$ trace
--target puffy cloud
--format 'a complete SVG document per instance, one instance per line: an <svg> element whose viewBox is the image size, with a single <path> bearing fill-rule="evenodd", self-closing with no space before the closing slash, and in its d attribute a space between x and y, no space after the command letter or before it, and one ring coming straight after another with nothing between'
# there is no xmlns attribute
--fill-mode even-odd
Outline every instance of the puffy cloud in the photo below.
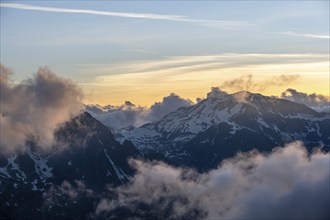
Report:
<svg viewBox="0 0 330 220"><path fill-rule="evenodd" d="M115 106L109 105L105 106L93 105L86 105L86 111L90 113L94 117L100 121L105 125L114 129L119 129L130 126L139 126L145 123L146 113L147 115L147 110L145 107L137 106L127 100L123 105L119 106Z"/></svg>
<svg viewBox="0 0 330 220"><path fill-rule="evenodd" d="M0 153L12 153L18 151L24 151L27 141L34 141L43 149L47 149L51 147L54 141L53 131L62 123L81 110L82 105L80 103L83 97L80 89L72 82L57 76L47 68L40 68L32 78L18 84L14 84L10 79L12 72L9 68L1 65L0 86L1 86L0 103L0 129L1 134L0 143Z"/></svg>
<svg viewBox="0 0 330 220"><path fill-rule="evenodd" d="M221 90L219 89L221 88L216 87L212 87L211 90L211 92L207 93L207 98L210 99L208 98L213 99L217 99L228 96L228 93Z"/></svg>
<svg viewBox="0 0 330 220"><path fill-rule="evenodd" d="M137 173L128 185L113 189L118 196L114 199L102 198L96 207L95 214L99 216L110 216L115 219L124 213L131 218L142 219L146 218L187 219L330 219L329 205L330 157L329 153L316 152L309 156L300 142L295 142L284 147L275 149L272 153L264 154L253 152L239 154L234 158L226 160L216 169L206 173L198 173L194 170L174 167L161 162L146 162L135 160L130 161L137 170Z"/></svg>
<svg viewBox="0 0 330 220"><path fill-rule="evenodd" d="M281 94L281 98L291 101L304 104L307 106L312 108L317 111L322 112L326 112L330 113L330 100L328 97L321 95L313 93L314 94L309 94L301 92L299 92L294 89L290 88Z"/></svg>
<svg viewBox="0 0 330 220"><path fill-rule="evenodd" d="M246 91L242 91L232 94L229 95L227 92L221 90L220 88L216 87L212 87L211 90L212 91L208 93L207 96L208 99L215 99L220 100L229 96L233 97L236 101L244 103L249 103L248 99L251 94L251 93Z"/></svg>
<svg viewBox="0 0 330 220"><path fill-rule="evenodd" d="M135 105L127 100L123 105L119 106L114 106L110 105L106 106L92 105L86 105L86 111L90 113L97 119L107 126L108 126L114 129L119 129L130 126L140 126L146 123L155 121L159 120L164 116L176 110L181 107L185 107L189 106L194 103L188 99L184 99L173 93L168 96L164 97L162 101L154 103L150 108L143 107Z"/></svg>
<svg viewBox="0 0 330 220"><path fill-rule="evenodd" d="M166 115L176 110L181 107L187 107L193 104L193 102L192 101L188 99L184 99L173 93L172 93L168 96L164 97L162 101L154 103L150 108L147 116L147 120L152 121L156 121L160 119Z"/></svg>

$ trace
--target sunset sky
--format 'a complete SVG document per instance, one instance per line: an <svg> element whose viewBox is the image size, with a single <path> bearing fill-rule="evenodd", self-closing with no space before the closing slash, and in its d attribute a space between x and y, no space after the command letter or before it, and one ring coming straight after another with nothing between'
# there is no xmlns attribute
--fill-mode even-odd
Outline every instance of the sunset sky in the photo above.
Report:
<svg viewBox="0 0 330 220"><path fill-rule="evenodd" d="M59 1L52 2L36 1L1 1L1 63L15 70L13 77L14 83L28 78L41 67L47 66L60 76L71 79L83 88L86 103L110 104L117 105L127 100L140 105L150 105L173 92L183 97L193 99L205 96L211 87L219 87L230 92L245 90L270 95L279 95L288 88L294 88L302 92L323 94L329 97L329 1L166 1L97 1L93 2Z"/></svg>

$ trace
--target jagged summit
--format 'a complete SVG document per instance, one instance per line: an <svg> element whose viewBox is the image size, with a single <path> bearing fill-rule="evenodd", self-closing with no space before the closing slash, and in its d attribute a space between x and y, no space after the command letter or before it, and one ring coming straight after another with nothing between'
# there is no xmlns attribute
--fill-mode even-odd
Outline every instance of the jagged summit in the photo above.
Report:
<svg viewBox="0 0 330 220"><path fill-rule="evenodd" d="M63 124L65 125L63 126L68 125L92 125L96 126L101 125L103 124L96 120L95 119L89 112L84 111L74 117L70 120Z"/></svg>
<svg viewBox="0 0 330 220"><path fill-rule="evenodd" d="M29 148L25 154L14 155L8 158L0 158L0 186L5 189L13 187L11 182L16 182L16 188L42 192L47 189L54 183L61 184L64 180L73 183L76 181L82 181L88 184L96 190L101 189L107 184L121 184L128 180L128 175L132 174L133 170L129 167L127 159L138 154L136 149L129 141L122 144L118 143L114 138L110 129L95 119L88 113L84 112L74 117L59 127L55 134L58 144L64 145L51 152L41 154L36 150Z"/></svg>

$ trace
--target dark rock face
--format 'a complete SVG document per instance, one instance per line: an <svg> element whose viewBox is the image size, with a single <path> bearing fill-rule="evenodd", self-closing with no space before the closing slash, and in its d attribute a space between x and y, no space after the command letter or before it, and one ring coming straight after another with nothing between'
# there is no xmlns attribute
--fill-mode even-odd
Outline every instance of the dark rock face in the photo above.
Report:
<svg viewBox="0 0 330 220"><path fill-rule="evenodd" d="M56 133L60 140L69 144L66 150L54 154L49 160L50 167L54 167L53 173L56 177L56 181L71 180L80 180L84 181L89 185L94 185L94 187L101 187L106 183L122 184L127 180L128 176L132 175L133 171L128 165L127 160L129 157L137 155L138 152L132 144L128 141L121 145L115 140L110 130L90 116L88 113L83 113L79 118L75 118L64 126Z"/></svg>

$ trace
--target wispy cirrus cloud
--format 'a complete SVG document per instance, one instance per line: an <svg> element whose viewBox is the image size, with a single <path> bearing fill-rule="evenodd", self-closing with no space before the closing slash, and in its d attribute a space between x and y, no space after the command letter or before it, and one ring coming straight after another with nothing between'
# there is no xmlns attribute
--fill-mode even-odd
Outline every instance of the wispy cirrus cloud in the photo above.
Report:
<svg viewBox="0 0 330 220"><path fill-rule="evenodd" d="M153 52L147 50L137 49L124 49L121 51L128 52L139 53L148 54L152 54Z"/></svg>
<svg viewBox="0 0 330 220"><path fill-rule="evenodd" d="M74 65L80 72L96 72L100 74L100 79L104 82L104 77L118 75L129 74L127 75L149 74L153 75L158 73L165 76L172 75L179 76L177 75L188 74L195 72L199 73L207 71L216 71L235 68L253 68L255 73L257 67L267 66L264 68L271 69L269 67L290 65L291 66L311 65L320 63L327 67L328 65L328 54L254 54L232 53L224 53L222 54L209 54L185 56L170 56L157 59L141 60L109 64L105 63L78 64Z"/></svg>
<svg viewBox="0 0 330 220"><path fill-rule="evenodd" d="M328 54L240 54L236 53L232 54L225 53L223 54L205 54L190 56L173 56L156 59L152 59L115 63L102 63L80 64L73 66L79 74L95 73L89 82L83 85L86 91L95 91L97 84L97 91L93 96L97 96L100 104L108 104L110 98L112 104L118 105L124 102L123 98L117 97L112 94L120 94L128 100L139 104L148 105L170 93L173 92L185 98L194 99L207 92L211 86L221 86L227 80L233 80L244 76L253 75L253 84L251 92L261 92L266 95L271 95L280 94L290 86L306 92L316 92L324 95L327 91L321 88L327 88L329 63ZM235 87L229 87L228 92L236 92L241 90L241 88ZM96 103L92 99L89 103ZM298 83L303 86L297 87Z"/></svg>
<svg viewBox="0 0 330 220"><path fill-rule="evenodd" d="M289 31L285 32L281 32L280 34L288 35L292 36L305 37L310 38L325 39L330 39L330 35L313 34L300 33L290 32L292 31Z"/></svg>
<svg viewBox="0 0 330 220"><path fill-rule="evenodd" d="M146 13L138 13L122 12L102 11L96 10L78 9L51 7L37 6L25 4L11 3L0 3L0 7L16 9L23 10L42 11L46 12L63 13L84 14L97 15L117 17L132 18L145 19L156 20L160 20L175 21L184 22L197 23L227 28L235 28L243 26L250 25L249 23L242 21L213 20L205 19L198 19L190 18L185 16L177 15L169 15Z"/></svg>

